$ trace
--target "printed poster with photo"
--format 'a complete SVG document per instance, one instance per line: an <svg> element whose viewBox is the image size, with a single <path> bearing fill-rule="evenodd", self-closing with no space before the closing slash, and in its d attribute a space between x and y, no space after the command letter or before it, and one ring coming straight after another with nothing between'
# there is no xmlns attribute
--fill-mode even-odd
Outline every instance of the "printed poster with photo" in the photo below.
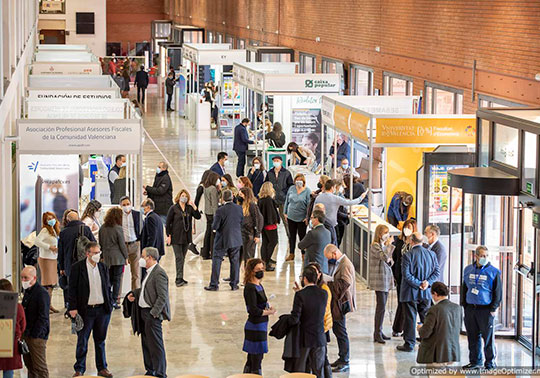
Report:
<svg viewBox="0 0 540 378"><path fill-rule="evenodd" d="M291 121L291 140L299 145L309 149L315 154L317 165L320 163L321 155L321 101L320 97L314 96L296 96L294 100L292 108Z"/></svg>

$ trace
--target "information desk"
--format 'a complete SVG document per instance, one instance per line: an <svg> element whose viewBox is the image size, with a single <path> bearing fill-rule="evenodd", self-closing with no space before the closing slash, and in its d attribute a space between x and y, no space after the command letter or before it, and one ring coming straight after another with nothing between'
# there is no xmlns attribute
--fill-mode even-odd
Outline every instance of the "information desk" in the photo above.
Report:
<svg viewBox="0 0 540 378"><path fill-rule="evenodd" d="M376 227L381 224L388 227L391 236L395 236L400 235L400 230L385 221L373 212L371 212L371 223L369 226L368 217L368 208L363 205L356 205L351 207L354 230L353 241L354 245L351 247L351 239L347 234L351 230L350 226L346 228L342 243L343 250L354 264L356 272L360 273L361 277L367 281L368 277L370 241L374 238Z"/></svg>

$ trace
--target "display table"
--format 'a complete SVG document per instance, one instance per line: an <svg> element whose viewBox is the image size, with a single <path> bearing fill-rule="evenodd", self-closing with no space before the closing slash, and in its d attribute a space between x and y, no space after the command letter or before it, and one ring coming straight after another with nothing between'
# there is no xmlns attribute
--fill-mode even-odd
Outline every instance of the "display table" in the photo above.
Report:
<svg viewBox="0 0 540 378"><path fill-rule="evenodd" d="M306 181L306 186L312 191L318 190L319 175L317 175L308 168L308 166L302 165L294 165L287 168L290 172L293 178L298 174L304 174Z"/></svg>
<svg viewBox="0 0 540 378"><path fill-rule="evenodd" d="M196 130L207 131L211 130L211 126L210 117L211 119L210 102L201 102L199 94L193 93L187 96L188 100L186 112L186 117L194 126Z"/></svg>

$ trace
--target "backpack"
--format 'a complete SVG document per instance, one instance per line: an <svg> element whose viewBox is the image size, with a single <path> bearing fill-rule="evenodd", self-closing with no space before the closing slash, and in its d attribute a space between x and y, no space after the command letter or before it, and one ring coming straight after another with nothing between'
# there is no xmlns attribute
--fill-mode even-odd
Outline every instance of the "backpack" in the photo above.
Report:
<svg viewBox="0 0 540 378"><path fill-rule="evenodd" d="M86 258L86 254L85 250L86 246L90 241L84 234L84 229L85 225L83 224L79 226L79 232L77 237L75 240L75 244L73 250L73 254L72 263L75 263Z"/></svg>

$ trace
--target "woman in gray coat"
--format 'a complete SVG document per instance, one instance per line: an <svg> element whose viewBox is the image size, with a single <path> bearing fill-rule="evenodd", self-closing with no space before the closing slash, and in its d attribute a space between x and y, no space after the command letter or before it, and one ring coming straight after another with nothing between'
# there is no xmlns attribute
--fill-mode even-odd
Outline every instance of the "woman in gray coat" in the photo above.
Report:
<svg viewBox="0 0 540 378"><path fill-rule="evenodd" d="M381 224L376 227L374 239L370 249L369 282L368 282L370 289L374 290L376 294L376 306L374 324L374 342L385 344L385 340L391 339L384 334L382 328L385 312L385 308L389 292L393 285L393 277L391 267L393 262L391 256L395 247L391 244L391 240L388 227Z"/></svg>
<svg viewBox="0 0 540 378"><path fill-rule="evenodd" d="M120 308L118 295L119 297L124 265L127 263L128 253L122 228L123 214L121 207L113 207L108 210L105 216L103 224L99 231L99 242L105 263L109 268L109 274L112 287L112 297L114 301L113 307L116 309Z"/></svg>

